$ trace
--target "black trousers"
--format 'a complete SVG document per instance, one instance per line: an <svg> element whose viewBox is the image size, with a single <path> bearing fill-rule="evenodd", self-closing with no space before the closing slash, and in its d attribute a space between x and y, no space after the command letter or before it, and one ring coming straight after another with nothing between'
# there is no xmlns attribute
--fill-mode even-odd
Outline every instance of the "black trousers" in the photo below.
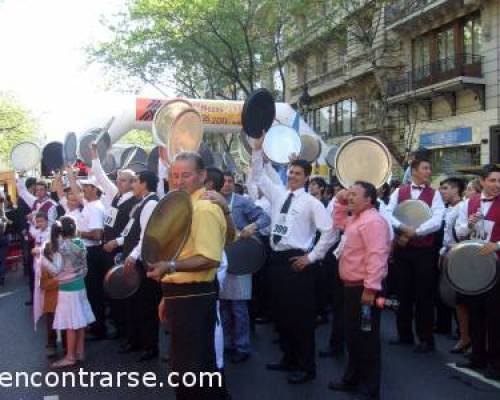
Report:
<svg viewBox="0 0 500 400"><path fill-rule="evenodd" d="M252 276L252 297L249 308L251 321L253 321L258 317L267 319L271 317L271 296L269 280L270 280L270 268L269 257L270 251L269 237L263 237L262 240L266 248L267 260L263 267Z"/></svg>
<svg viewBox="0 0 500 400"><path fill-rule="evenodd" d="M316 372L315 357L315 323L316 309L314 265L310 265L300 272L294 271L289 260L291 257L305 255L300 249L280 252L271 252L271 273L273 308L274 318L280 339L280 343L283 354L283 362L301 371L312 373Z"/></svg>
<svg viewBox="0 0 500 400"><path fill-rule="evenodd" d="M329 290L329 302L332 308L332 320L331 331L329 341L329 348L335 351L343 351L345 346L344 311L344 285L342 280L340 279L338 261L333 254L333 252L336 246L327 252L323 262L327 270L327 282Z"/></svg>
<svg viewBox="0 0 500 400"><path fill-rule="evenodd" d="M35 278L34 277L33 260L33 256L31 252L34 247L34 242L30 240L23 239L21 241L21 246L23 258L24 275L28 277L29 281L30 293L31 299L33 299L34 285Z"/></svg>
<svg viewBox="0 0 500 400"><path fill-rule="evenodd" d="M316 316L325 316L328 310L328 306L330 302L330 295L331 289L329 284L328 267L323 260L316 263L314 268L315 278L316 307Z"/></svg>
<svg viewBox="0 0 500 400"><path fill-rule="evenodd" d="M105 335L107 331L105 320L105 310L103 282L107 269L102 246L93 246L91 247L87 247L87 261L88 271L85 279L85 283L89 302L96 319L96 320L91 326L91 332L97 336Z"/></svg>
<svg viewBox="0 0 500 400"><path fill-rule="evenodd" d="M395 270L397 286L397 294L400 302L400 306L397 316L397 329L400 340L411 343L414 339L412 324L415 315L415 328L417 336L420 342L424 342L433 345L434 343L433 331L434 317L434 309L436 290L435 281L436 283L435 252L435 248L398 247L394 253Z"/></svg>
<svg viewBox="0 0 500 400"><path fill-rule="evenodd" d="M138 263L137 268L140 268L143 275L142 281L138 291L124 302L122 302L123 307L128 308L127 335L127 339L129 343L145 350L158 350L159 327L158 308L161 298L161 291L159 283L146 277L142 264Z"/></svg>
<svg viewBox="0 0 500 400"><path fill-rule="evenodd" d="M344 374L343 381L351 384L358 385L360 390L371 398L379 398L381 374L381 355L380 332L380 313L379 309L375 307L371 307L372 322L372 329L368 332L361 330L361 299L364 288L360 286L344 288L344 302L345 332L348 355L347 365Z"/></svg>
<svg viewBox="0 0 500 400"><path fill-rule="evenodd" d="M439 269L436 262L436 280L435 284L436 300L435 304L436 306L435 329L437 333L444 334L451 334L452 332L453 309L443 302L439 293L439 286L442 272Z"/></svg>
<svg viewBox="0 0 500 400"><path fill-rule="evenodd" d="M216 367L214 336L216 317L216 287L214 282L204 282L202 283L172 284L162 284L162 290L166 302L167 314L170 323L172 371L181 374L191 372L195 373L204 372L214 372L218 371ZM197 386L193 387L179 386L176 390L176 399L181 400L202 400L223 399L225 391L223 387L208 388Z"/></svg>
<svg viewBox="0 0 500 400"><path fill-rule="evenodd" d="M120 336L126 335L128 324L128 319L129 313L128 309L129 299L117 299L105 298L106 302L109 306L110 314L111 319L116 329L116 333ZM103 251L104 258L105 262L106 271L112 268L115 264L115 257L119 251L116 250L110 253Z"/></svg>
<svg viewBox="0 0 500 400"><path fill-rule="evenodd" d="M500 372L500 280L491 290L484 294L477 296L464 296L465 303L469 305L470 325L472 344L472 353L471 362L488 366L495 370Z"/></svg>

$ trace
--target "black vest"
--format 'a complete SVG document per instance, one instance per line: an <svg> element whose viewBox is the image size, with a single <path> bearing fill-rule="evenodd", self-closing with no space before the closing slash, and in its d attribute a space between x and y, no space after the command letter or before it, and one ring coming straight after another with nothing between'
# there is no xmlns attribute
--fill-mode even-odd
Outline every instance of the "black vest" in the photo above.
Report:
<svg viewBox="0 0 500 400"><path fill-rule="evenodd" d="M111 204L112 208L118 209L114 225L113 227L104 224L104 243L116 239L121 233L127 224L129 220L131 212L133 208L140 200L133 196L119 205L118 204L121 197L118 193L114 198ZM110 210L106 210L107 212Z"/></svg>
<svg viewBox="0 0 500 400"><path fill-rule="evenodd" d="M143 209L148 202L153 200L158 201L158 195L150 193L147 198L142 203L138 204L135 210L133 210L133 215L131 216L134 220L127 235L124 240L122 255L123 259L129 256L133 249L136 247L140 240L141 232L140 217Z"/></svg>

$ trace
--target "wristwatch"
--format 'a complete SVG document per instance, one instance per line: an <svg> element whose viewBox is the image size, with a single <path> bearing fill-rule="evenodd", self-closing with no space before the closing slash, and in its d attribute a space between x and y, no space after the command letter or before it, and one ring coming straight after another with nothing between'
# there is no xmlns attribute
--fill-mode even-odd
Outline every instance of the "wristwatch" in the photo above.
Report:
<svg viewBox="0 0 500 400"><path fill-rule="evenodd" d="M176 262L174 261L168 261L167 264L167 270L166 274L172 274L176 272Z"/></svg>

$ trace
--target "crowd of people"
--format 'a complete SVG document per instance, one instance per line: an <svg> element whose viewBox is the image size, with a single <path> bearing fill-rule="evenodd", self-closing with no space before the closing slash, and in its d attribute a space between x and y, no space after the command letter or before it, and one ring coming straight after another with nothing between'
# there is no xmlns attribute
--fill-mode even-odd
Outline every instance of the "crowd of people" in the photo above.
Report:
<svg viewBox="0 0 500 400"><path fill-rule="evenodd" d="M450 351L466 356L459 367L476 369L491 379L500 379L500 283L496 283L487 293L471 296L457 294L455 310L439 298L438 284L448 253L456 243L470 238L480 224L484 234L483 256L500 250L500 169L493 165L485 166L479 178L468 183L461 178L449 177L441 182L439 188L431 187L431 164L424 154L416 154L411 164L411 182L400 184L394 181L377 190L371 183L360 181L345 189L335 180L329 184L321 177L311 177L311 164L297 158L289 163L286 184L262 154L262 139L255 141L250 170L245 184L238 185L232 173L205 167L198 153L180 153L172 161L161 150L158 174L146 171L119 170L114 181L103 171L95 149L89 177L80 180L69 167L66 176L57 175L50 186L35 178L18 179L17 231L21 239L31 295L26 304L34 307L35 322L45 314L47 337L47 356L56 356L57 330L64 332L65 357L51 364L55 368L69 367L85 360L85 336L98 340L115 338L121 340L121 353L138 353L138 362L157 358L160 323L170 332L170 368L176 372L223 371L225 358L235 364L246 362L252 354L251 331L255 323L273 323L283 357L266 365L267 370L285 372L288 384L302 384L316 378L316 356L337 358L347 352L344 376L329 383L330 390L352 392L373 399L380 398L381 364L380 324L381 312L380 299L395 296L399 301L394 346L412 346L415 353L426 354L435 351L435 334L452 334L457 326L458 341ZM190 195L193 211L189 237L177 258L148 265L141 258L144 230L158 202L169 192L180 190ZM224 248L238 238L257 237L268 254L265 266L254 274L231 274ZM139 289L126 300L108 299L102 286L106 272L117 263L123 263L125 273L138 272L142 277ZM399 203L411 199L420 199L430 207L433 216L416 228L405 225L393 214ZM229 399L228 387L217 388L181 387L175 390L178 399ZM330 341L319 352L316 345L315 327L331 318ZM5 279L0 268L0 284Z"/></svg>

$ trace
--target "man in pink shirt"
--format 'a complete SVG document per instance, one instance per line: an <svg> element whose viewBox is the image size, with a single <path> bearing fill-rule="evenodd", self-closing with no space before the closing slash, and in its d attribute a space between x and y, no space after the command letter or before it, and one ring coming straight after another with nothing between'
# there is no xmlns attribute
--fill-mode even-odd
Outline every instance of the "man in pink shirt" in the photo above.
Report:
<svg viewBox="0 0 500 400"><path fill-rule="evenodd" d="M354 391L359 389L359 394L371 399L378 399L380 390L380 311L374 306L376 295L382 288L382 282L387 273L387 262L391 246L389 224L376 210L377 198L377 190L372 184L360 181L355 183L349 190L343 190L337 194L334 215L335 225L344 231L343 237L336 255L339 259L339 273L344 285L344 314L348 355L348 361L342 380L338 383L331 382L328 388L338 391ZM362 311L365 315L362 321Z"/></svg>

